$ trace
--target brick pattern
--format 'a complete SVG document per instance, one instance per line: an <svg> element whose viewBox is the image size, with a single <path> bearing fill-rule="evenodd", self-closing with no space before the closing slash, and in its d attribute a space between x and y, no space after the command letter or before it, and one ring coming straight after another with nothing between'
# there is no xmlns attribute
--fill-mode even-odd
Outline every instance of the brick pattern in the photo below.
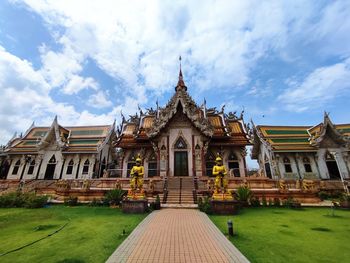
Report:
<svg viewBox="0 0 350 263"><path fill-rule="evenodd" d="M169 262L249 262L232 244L219 230L204 213L191 209L162 209L151 214L141 223L111 256L107 262L160 262L164 263Z"/></svg>

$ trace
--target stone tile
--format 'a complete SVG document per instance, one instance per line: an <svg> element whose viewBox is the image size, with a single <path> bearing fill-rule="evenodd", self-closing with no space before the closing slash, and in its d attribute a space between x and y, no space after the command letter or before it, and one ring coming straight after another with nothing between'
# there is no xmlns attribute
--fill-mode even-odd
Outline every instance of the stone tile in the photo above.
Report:
<svg viewBox="0 0 350 263"><path fill-rule="evenodd" d="M107 260L108 263L121 262L220 262L249 262L239 251L219 230L204 213L191 209L169 209L152 212L130 235Z"/></svg>

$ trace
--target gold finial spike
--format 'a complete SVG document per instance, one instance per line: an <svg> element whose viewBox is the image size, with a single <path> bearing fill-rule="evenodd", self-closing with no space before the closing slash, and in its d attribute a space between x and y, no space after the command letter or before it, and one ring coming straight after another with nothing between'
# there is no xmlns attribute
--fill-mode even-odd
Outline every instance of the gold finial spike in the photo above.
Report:
<svg viewBox="0 0 350 263"><path fill-rule="evenodd" d="M180 54L179 59L180 65L179 76L178 83L175 89L177 92L179 86L182 90L183 87L186 91L187 89L187 88L183 80L182 68L181 61L182 59Z"/></svg>

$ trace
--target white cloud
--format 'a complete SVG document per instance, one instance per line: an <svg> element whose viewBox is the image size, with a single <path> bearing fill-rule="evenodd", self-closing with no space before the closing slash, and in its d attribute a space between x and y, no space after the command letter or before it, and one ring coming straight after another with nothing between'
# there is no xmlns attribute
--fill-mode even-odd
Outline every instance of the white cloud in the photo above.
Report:
<svg viewBox="0 0 350 263"><path fill-rule="evenodd" d="M221 88L232 88L246 84L250 81L250 72L259 59L263 57L271 48L278 48L284 46L287 42L288 25L297 19L304 21L301 11L308 17L309 6L302 1L291 4L276 1L270 2L242 1L206 1L201 3L181 1L176 5L171 1L150 1L136 3L121 1L91 1L87 4L83 1L29 1L23 1L33 10L42 16L51 27L60 26L64 28L64 33L59 40L66 50L74 52L93 59L101 69L117 80L122 80L127 87L139 85L143 89L159 92L172 89L176 81L177 63L176 58L181 53L184 58L185 77L194 85L203 90L214 87ZM67 63L74 68L74 63Z"/></svg>
<svg viewBox="0 0 350 263"><path fill-rule="evenodd" d="M84 78L80 76L76 75L75 75L71 77L68 82L62 89L63 93L68 94L70 95L75 94L84 89L90 88L94 90L98 90L99 89L99 85L94 79L90 77Z"/></svg>
<svg viewBox="0 0 350 263"><path fill-rule="evenodd" d="M88 125L112 123L113 120L120 111L120 106L113 109L110 113L98 115L91 113L87 111L77 112L74 106L64 103L58 103L49 96L50 86L42 75L42 71L36 71L28 61L19 58L13 55L0 46L0 87L2 99L0 106L0 144L6 144L15 131L24 132L30 125L34 119L37 125L51 125L54 115L58 115L59 121L63 125Z"/></svg>
<svg viewBox="0 0 350 263"><path fill-rule="evenodd" d="M41 71L42 75L45 77L52 87L57 87L61 86L82 70L82 66L80 64L81 56L79 56L69 48L65 48L64 52L60 53L49 50L46 46L40 47L41 55L42 66Z"/></svg>
<svg viewBox="0 0 350 263"><path fill-rule="evenodd" d="M290 87L281 94L278 98L278 100L285 104L288 110L300 112L310 109L320 108L333 99L342 96L346 91L349 96L350 84L350 58L340 63L324 67L317 68L312 72L300 83L294 81L288 81Z"/></svg>
<svg viewBox="0 0 350 263"><path fill-rule="evenodd" d="M105 92L99 91L98 92L90 96L88 102L90 106L98 108L103 108L110 107L112 106L112 102L106 98Z"/></svg>

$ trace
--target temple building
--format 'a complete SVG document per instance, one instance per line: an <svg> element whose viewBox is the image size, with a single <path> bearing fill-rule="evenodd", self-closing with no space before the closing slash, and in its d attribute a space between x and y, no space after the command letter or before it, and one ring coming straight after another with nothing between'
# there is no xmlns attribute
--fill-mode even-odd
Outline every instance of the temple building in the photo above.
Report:
<svg viewBox="0 0 350 263"><path fill-rule="evenodd" d="M325 113L323 122L314 126L267 126L263 125L253 126L252 136L254 142L252 152L252 158L257 159L260 167L260 172L264 175L270 178L275 179L285 178L286 179L324 179L337 180L350 178L350 124L333 124L327 113Z"/></svg>
<svg viewBox="0 0 350 263"><path fill-rule="evenodd" d="M127 177L131 168L135 163L136 158L139 153L144 161L145 177L164 176L200 176L211 175L215 159L218 154L223 158L223 162L229 170L229 175L233 177L246 177L246 147L250 142L245 124L243 120L243 114L237 116L233 113L226 114L223 107L220 112L214 108L207 108L205 101L201 107L195 103L189 94L180 68L179 77L175 92L167 104L162 108L157 105L156 109L148 109L145 113L140 109L139 113L126 120L124 117L118 131L119 135L115 144L118 154L119 176Z"/></svg>
<svg viewBox="0 0 350 263"><path fill-rule="evenodd" d="M3 150L2 155L8 156L2 160L0 174L2 179L74 179L95 178L100 177L107 166L115 157L115 151L112 143L115 138L115 124L104 126L63 127L58 124L56 116L50 127L36 127L32 125L23 136L14 136Z"/></svg>
<svg viewBox="0 0 350 263"><path fill-rule="evenodd" d="M30 127L24 135L19 137L14 137L2 151L1 179L88 179L104 177L129 177L131 168L135 165L136 156L141 157L145 170L145 177L200 176L211 175L217 154L222 157L231 177L246 177L246 146L250 144L247 128L243 120L243 112L239 117L232 113L225 114L223 107L220 112L214 108L207 108L204 101L203 106L198 106L189 95L180 69L179 78L174 94L165 107L153 109L141 111L127 120L123 117L122 122L116 130L115 124L106 126L63 127L58 124L56 117L50 127Z"/></svg>

